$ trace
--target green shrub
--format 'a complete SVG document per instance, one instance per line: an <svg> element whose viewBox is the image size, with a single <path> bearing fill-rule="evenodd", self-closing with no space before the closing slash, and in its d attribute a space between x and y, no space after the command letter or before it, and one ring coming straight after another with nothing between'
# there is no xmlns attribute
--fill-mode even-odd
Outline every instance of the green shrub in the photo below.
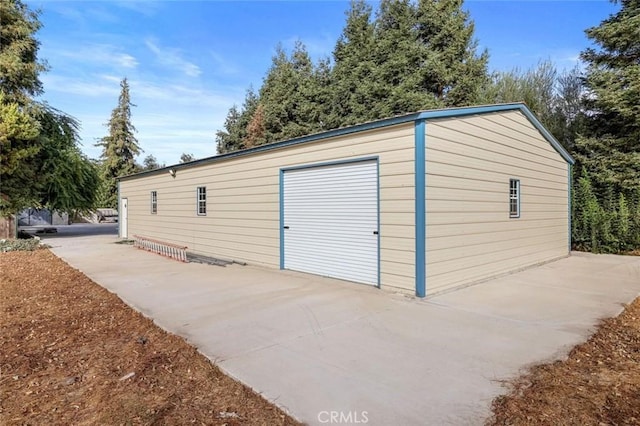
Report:
<svg viewBox="0 0 640 426"><path fill-rule="evenodd" d="M0 252L19 251L31 251L46 247L43 243L42 245L40 238L36 237L30 239L0 239Z"/></svg>
<svg viewBox="0 0 640 426"><path fill-rule="evenodd" d="M608 190L604 195L598 196L594 190L589 174L583 169L581 175L574 184L572 207L572 241L575 249L597 253L626 253L640 248L640 201L638 195L631 192L629 198L622 192L615 194Z"/></svg>

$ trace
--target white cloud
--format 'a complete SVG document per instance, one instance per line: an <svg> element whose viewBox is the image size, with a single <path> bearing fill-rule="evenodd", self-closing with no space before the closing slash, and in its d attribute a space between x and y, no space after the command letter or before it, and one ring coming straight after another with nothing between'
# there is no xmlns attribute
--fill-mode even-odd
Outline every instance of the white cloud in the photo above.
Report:
<svg viewBox="0 0 640 426"><path fill-rule="evenodd" d="M118 63L123 67L128 68L135 68L138 64L136 58L130 55L126 54L122 54L120 55L119 55L115 58Z"/></svg>
<svg viewBox="0 0 640 426"><path fill-rule="evenodd" d="M89 63L101 65L110 65L122 68L132 69L138 67L138 62L136 58L129 54L123 52L116 46L108 44L84 44L72 50L67 49L55 48L51 50L50 54L57 56L80 61L85 64Z"/></svg>
<svg viewBox="0 0 640 426"><path fill-rule="evenodd" d="M132 122L138 131L136 135L141 147L145 151L137 161L142 161L145 155L153 154L161 163L174 164L178 162L181 152L193 153L198 158L215 155L215 132L222 127L229 106L242 101L243 91L232 87L224 87L214 90L203 87L190 86L181 81L141 79L133 76L129 81L132 102L137 106L132 109ZM101 152L100 148L93 146L96 140L106 135L107 130L105 126L112 110L116 106L120 89L119 85L120 77L113 73L104 72L81 77L51 74L43 76L47 101L80 120L81 126L82 150L91 158L98 158Z"/></svg>
<svg viewBox="0 0 640 426"><path fill-rule="evenodd" d="M176 69L191 77L198 77L202 72L199 66L184 59L180 50L172 48L161 48L153 39L147 39L145 42L146 46L156 55L158 62L165 66Z"/></svg>
<svg viewBox="0 0 640 426"><path fill-rule="evenodd" d="M147 16L151 16L155 15L160 8L160 2L152 0L122 0L118 1L113 1L113 4L119 7L133 11L141 14Z"/></svg>
<svg viewBox="0 0 640 426"><path fill-rule="evenodd" d="M75 79L53 74L46 74L40 77L46 92L59 92L81 96L94 98L99 97L117 97L120 91L119 84L106 84L98 79L91 81Z"/></svg>
<svg viewBox="0 0 640 426"><path fill-rule="evenodd" d="M155 82L131 79L130 80L132 95L142 98L155 101L164 101L169 105L187 105L205 107L218 107L225 104L227 108L236 101L236 96L225 95L210 91L200 88L196 88L183 85L161 82Z"/></svg>

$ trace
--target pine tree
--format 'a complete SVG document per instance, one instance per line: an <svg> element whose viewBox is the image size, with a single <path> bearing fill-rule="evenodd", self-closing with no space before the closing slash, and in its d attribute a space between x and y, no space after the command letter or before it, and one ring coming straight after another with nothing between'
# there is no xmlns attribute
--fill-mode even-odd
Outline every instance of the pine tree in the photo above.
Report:
<svg viewBox="0 0 640 426"><path fill-rule="evenodd" d="M163 167L163 165L160 165L157 160L155 156L150 154L146 156L143 160L142 166L140 167L141 169L146 171L153 170Z"/></svg>
<svg viewBox="0 0 640 426"><path fill-rule="evenodd" d="M332 80L335 95L330 123L338 127L436 107L471 105L477 102L488 79L486 70L488 58L487 51L477 55L477 42L473 39L474 25L467 12L462 11L462 0L421 0L416 3L406 0L383 0L374 21L371 20L371 8L362 1L353 1L348 14L346 25L334 51L334 66Z"/></svg>
<svg viewBox="0 0 640 426"><path fill-rule="evenodd" d="M364 0L352 0L344 29L336 44L333 54L334 64L331 80L333 102L328 122L329 127L334 128L365 122L372 119L371 109L373 105L375 82L372 77L375 69L374 56L374 25L371 20L372 8Z"/></svg>
<svg viewBox="0 0 640 426"><path fill-rule="evenodd" d="M244 102L241 111L235 105L231 107L225 120L224 129L216 132L216 144L218 154L221 154L245 148L244 144L247 134L247 128L253 116L258 105L259 99L258 95L250 88L246 93Z"/></svg>
<svg viewBox="0 0 640 426"><path fill-rule="evenodd" d="M487 81L487 70L488 54L486 50L477 56L477 41L473 38L474 30L474 24L469 17L469 13L462 9L463 0L419 0L417 10L417 24L418 38L424 46L422 61L423 65L420 69L423 90L435 97L435 101L444 106L462 106L474 104L477 100L481 89Z"/></svg>
<svg viewBox="0 0 640 426"><path fill-rule="evenodd" d="M264 138L260 140L255 140L251 143L260 145L305 135L316 131L320 127L315 110L316 106L312 98L315 92L314 66L305 46L298 41L289 57L282 47L278 47L272 61L272 65L264 80L260 93L260 103L264 116Z"/></svg>
<svg viewBox="0 0 640 426"><path fill-rule="evenodd" d="M371 119L387 117L429 108L437 105L434 101L434 97L424 91L421 86L420 75L420 69L425 51L423 46L418 39L418 34L416 30L416 9L409 0L382 0L375 23L374 61L375 66L371 85L375 88L374 97L371 106Z"/></svg>
<svg viewBox="0 0 640 426"><path fill-rule="evenodd" d="M40 44L34 35L42 26L38 18L39 13L31 10L20 0L2 0L0 5L0 89L3 93L5 102L15 102L22 106L32 102L32 97L42 94L42 84L39 78L40 73L47 70L46 62L39 60L37 56Z"/></svg>
<svg viewBox="0 0 640 426"><path fill-rule="evenodd" d="M313 75L314 84L310 87L308 96L313 107L309 114L310 118L317 126L316 131L322 131L332 129L330 118L333 103L332 82L332 72L331 63L329 58L322 58L314 68Z"/></svg>
<svg viewBox="0 0 640 426"><path fill-rule="evenodd" d="M41 128L36 116L38 108L32 97L41 93L43 89L38 75L46 69L45 64L37 59L39 44L34 34L41 28L37 13L31 11L20 0L0 1L0 174L2 178L0 182L0 208L2 215L12 214L24 205L28 205L34 197L34 189L25 183L35 179L37 171L31 165L40 149L38 142Z"/></svg>
<svg viewBox="0 0 640 426"><path fill-rule="evenodd" d="M131 121L131 107L136 105L131 103L128 82L126 78L120 82L121 91L117 106L113 110L108 124L109 134L101 139L97 146L104 148L101 156L103 177L105 185L102 202L104 207L117 208L117 177L131 174L137 171L135 157L140 154L141 150L134 135L136 130Z"/></svg>
<svg viewBox="0 0 640 426"><path fill-rule="evenodd" d="M628 199L634 198L640 191L640 2L636 0L622 0L620 10L597 26L586 31L587 35L600 49L588 48L580 56L588 64L585 83L590 94L586 101L590 117L588 137L580 138L577 143L578 159L591 172L597 192L602 193L607 185L613 185L615 192L624 192Z"/></svg>
<svg viewBox="0 0 640 426"><path fill-rule="evenodd" d="M584 201L580 192L576 193L576 203L583 205L594 204L594 200L602 209L592 229L590 250L595 251L627 251L640 249L640 37L640 4L638 0L622 0L620 10L606 19L599 26L586 30L587 35L597 47L584 50L581 56L587 65L584 82L587 95L582 100L585 112L580 127L581 136L575 140L574 154L580 167L576 177L580 183L587 177L592 183L592 193Z"/></svg>
<svg viewBox="0 0 640 426"><path fill-rule="evenodd" d="M193 161L197 160L196 159L194 155L189 153L182 153L180 157L180 163L185 163Z"/></svg>
<svg viewBox="0 0 640 426"><path fill-rule="evenodd" d="M246 136L243 144L244 148L249 148L257 146L263 144L265 140L265 121L264 110L263 105L259 103L246 129Z"/></svg>

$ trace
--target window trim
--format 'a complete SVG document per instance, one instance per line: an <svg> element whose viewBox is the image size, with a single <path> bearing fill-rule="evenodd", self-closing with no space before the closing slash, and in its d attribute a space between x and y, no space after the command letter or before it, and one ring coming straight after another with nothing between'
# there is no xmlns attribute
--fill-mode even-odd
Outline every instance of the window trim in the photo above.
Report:
<svg viewBox="0 0 640 426"><path fill-rule="evenodd" d="M151 192L150 190L150 213L153 214L157 214L158 201L157 198L157 192L156 190L152 190Z"/></svg>
<svg viewBox="0 0 640 426"><path fill-rule="evenodd" d="M196 212L198 216L206 216L207 214L207 197L206 186L200 186L196 187ZM202 212L200 207L202 202L202 207L204 207L204 211ZM201 190L203 190L202 195L205 195L204 196L201 200Z"/></svg>
<svg viewBox="0 0 640 426"><path fill-rule="evenodd" d="M516 219L521 217L521 186L520 179L510 178L509 183L509 219ZM514 213L512 210L513 202L515 199L515 204L516 210ZM515 188L512 187L515 182ZM515 189L515 195L513 192Z"/></svg>

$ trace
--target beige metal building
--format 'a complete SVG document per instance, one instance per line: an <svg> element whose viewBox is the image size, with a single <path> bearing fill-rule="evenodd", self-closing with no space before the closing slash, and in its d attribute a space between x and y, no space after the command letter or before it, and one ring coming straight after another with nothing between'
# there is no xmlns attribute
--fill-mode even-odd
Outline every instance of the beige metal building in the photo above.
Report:
<svg viewBox="0 0 640 426"><path fill-rule="evenodd" d="M426 111L331 131L122 177L119 186L120 238L140 236L186 246L192 253L277 268L294 270L415 293L420 297L568 255L570 247L570 178L573 159L523 104L498 105Z"/></svg>

